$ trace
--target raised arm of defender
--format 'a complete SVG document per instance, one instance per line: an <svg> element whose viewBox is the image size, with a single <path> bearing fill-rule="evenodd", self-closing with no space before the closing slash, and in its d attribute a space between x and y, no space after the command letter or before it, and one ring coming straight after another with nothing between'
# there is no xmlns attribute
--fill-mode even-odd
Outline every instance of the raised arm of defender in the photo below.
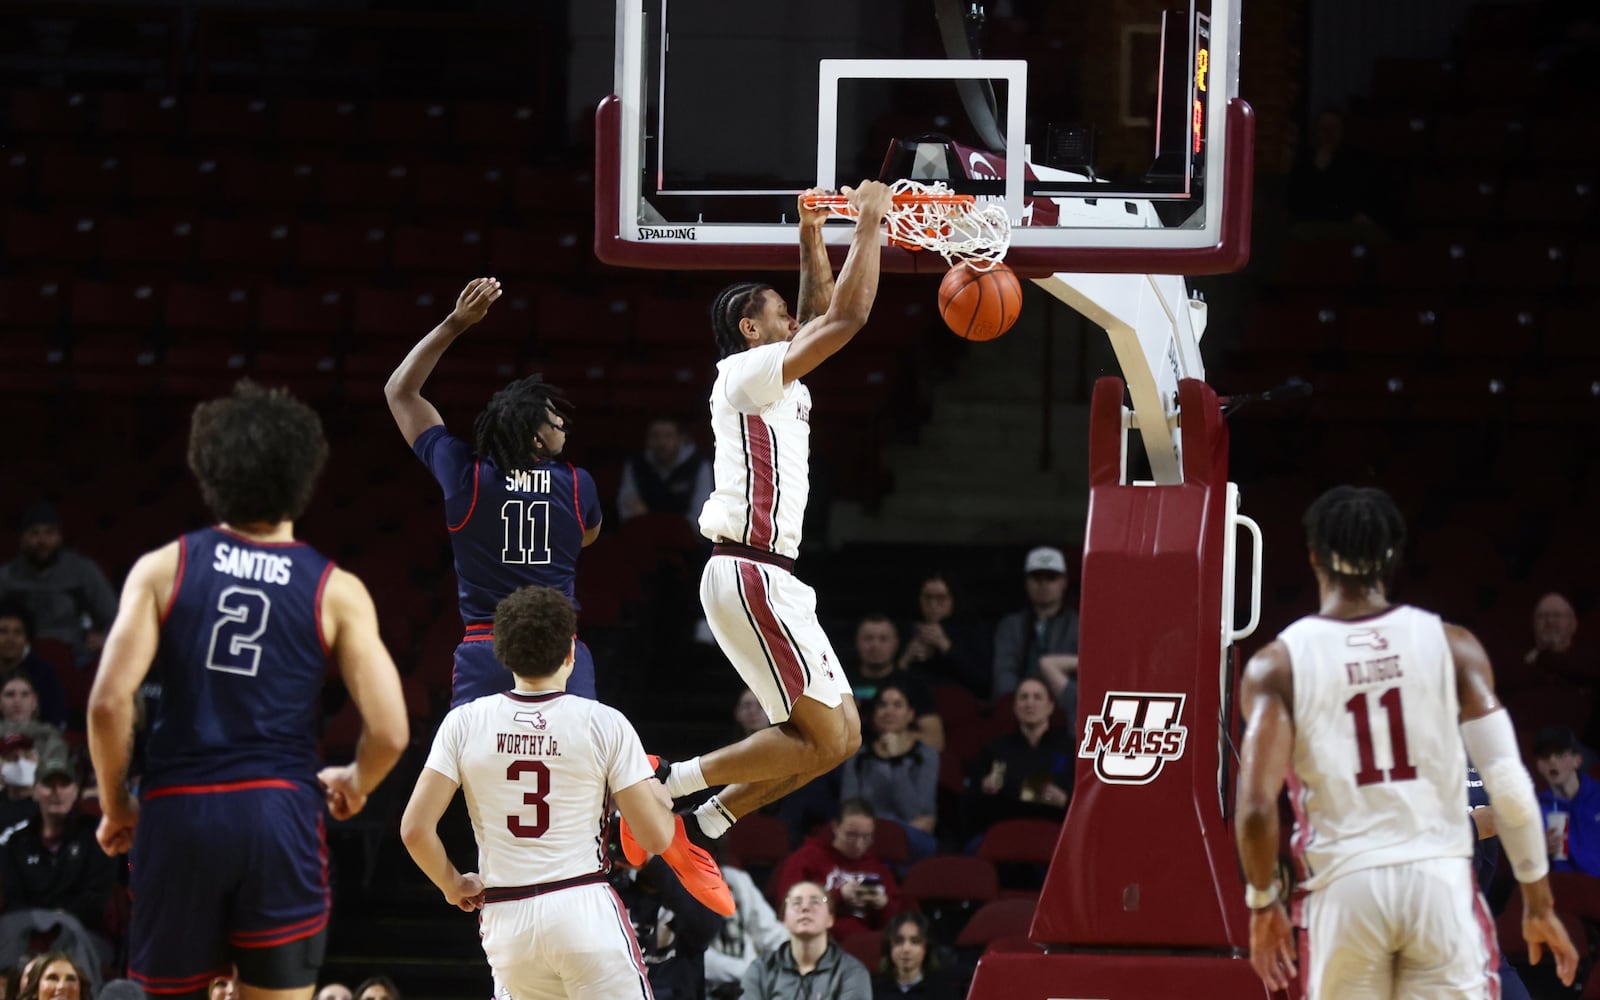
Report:
<svg viewBox="0 0 1600 1000"><path fill-rule="evenodd" d="M422 387L451 343L468 328L483 319L489 308L501 295L501 284L494 278L476 278L463 289L451 314L417 343L391 375L385 387L386 401L408 445L412 445L425 430L444 423L436 408L421 395Z"/></svg>
<svg viewBox="0 0 1600 1000"><path fill-rule="evenodd" d="M866 324L877 291L880 255L879 225L893 204L890 187L878 181L863 181L858 189L842 188L858 212L854 238L825 312L806 323L791 340L784 362L782 377L785 383L804 377L841 348ZM814 269L817 254L826 268L826 252L820 249L820 230L809 235L813 241L808 254L807 227L813 223L804 215L802 223L802 272ZM803 322L820 295L814 276L809 284L803 275L798 318Z"/></svg>

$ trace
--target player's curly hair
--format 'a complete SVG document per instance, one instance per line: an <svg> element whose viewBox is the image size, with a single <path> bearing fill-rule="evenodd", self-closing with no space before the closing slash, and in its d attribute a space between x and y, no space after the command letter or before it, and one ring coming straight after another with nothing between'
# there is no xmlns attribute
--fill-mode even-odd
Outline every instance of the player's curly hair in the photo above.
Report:
<svg viewBox="0 0 1600 1000"><path fill-rule="evenodd" d="M1387 584L1398 564L1405 541L1405 521L1391 497L1381 489L1341 485L1328 490L1310 505L1304 518L1308 546L1315 555L1319 566L1342 587L1363 589Z"/></svg>
<svg viewBox="0 0 1600 1000"><path fill-rule="evenodd" d="M757 282L741 282L726 287L717 296L710 309L710 317L719 357L724 358L746 349L748 342L739 328L739 321L744 318L754 318L760 309L762 292L772 289L770 285Z"/></svg>
<svg viewBox="0 0 1600 1000"><path fill-rule="evenodd" d="M561 426L570 433L572 429L571 412L573 408L560 389L544 381L538 373L512 382L496 393L476 419L474 426L476 451L482 457L487 457L502 471L526 469L554 456L547 454L543 444L537 437L538 430L550 421L549 412L553 410L562 421Z"/></svg>
<svg viewBox="0 0 1600 1000"><path fill-rule="evenodd" d="M577 617L570 600L559 591L548 587L528 586L515 591L497 604L494 619L494 651L497 659L516 675L528 678L547 677L556 673L565 661L572 646Z"/></svg>
<svg viewBox="0 0 1600 1000"><path fill-rule="evenodd" d="M214 516L229 525L298 519L308 505L327 458L328 445L318 413L282 388L268 389L246 378L237 382L230 395L197 404L192 414L187 461L199 484L204 501Z"/></svg>

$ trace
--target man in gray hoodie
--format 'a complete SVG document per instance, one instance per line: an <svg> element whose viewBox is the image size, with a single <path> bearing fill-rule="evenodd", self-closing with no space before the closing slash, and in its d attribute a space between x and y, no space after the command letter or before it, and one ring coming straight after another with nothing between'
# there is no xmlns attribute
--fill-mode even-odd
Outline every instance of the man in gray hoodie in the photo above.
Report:
<svg viewBox="0 0 1600 1000"><path fill-rule="evenodd" d="M742 981L744 1000L871 1000L872 989L869 971L858 960L843 951L829 936L833 921L829 895L819 884L802 881L789 888L783 900L783 922L789 933L789 941L760 957L746 969Z"/></svg>

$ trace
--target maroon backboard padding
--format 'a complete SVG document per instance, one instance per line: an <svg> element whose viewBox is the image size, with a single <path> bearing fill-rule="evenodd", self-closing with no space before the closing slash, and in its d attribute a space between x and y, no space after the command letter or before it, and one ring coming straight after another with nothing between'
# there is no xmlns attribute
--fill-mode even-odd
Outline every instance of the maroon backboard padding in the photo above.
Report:
<svg viewBox="0 0 1600 1000"><path fill-rule="evenodd" d="M1254 152L1255 113L1245 101L1235 98L1227 104L1228 147L1222 210L1225 215L1217 245L1190 249L1013 247L1004 260L1020 277L1037 278L1060 272L1204 275L1235 272L1243 268L1249 259ZM596 112L595 207L595 254L601 262L620 267L679 270L798 270L798 246L632 242L621 239L619 217L621 98L612 94L601 101ZM941 274L949 268L939 255L885 246L880 265L884 272ZM848 247L842 245L829 247L834 266L841 266Z"/></svg>

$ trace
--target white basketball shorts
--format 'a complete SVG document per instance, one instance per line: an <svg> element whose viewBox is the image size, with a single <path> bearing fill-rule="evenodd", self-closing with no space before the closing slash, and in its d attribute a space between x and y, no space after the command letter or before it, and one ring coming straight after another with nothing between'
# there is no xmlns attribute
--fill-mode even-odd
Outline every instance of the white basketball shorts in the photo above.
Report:
<svg viewBox="0 0 1600 1000"><path fill-rule="evenodd" d="M1307 1000L1373 1000L1380 997L1413 1000L1499 1000L1498 952L1493 919L1476 886L1469 858L1444 858L1359 870L1341 876L1306 896L1301 947L1301 971Z"/></svg>
<svg viewBox="0 0 1600 1000"><path fill-rule="evenodd" d="M648 1000L653 996L631 922L618 896L608 884L592 884L572 887L527 899L486 904L482 909L480 930L484 950L496 979L497 995L517 1000L617 1000L622 997Z"/></svg>
<svg viewBox="0 0 1600 1000"><path fill-rule="evenodd" d="M762 705L772 724L786 721L796 700L803 695L834 708L853 693L842 667L816 617L816 592L780 566L728 555L712 555L703 572L700 593L706 620L720 647Z"/></svg>

